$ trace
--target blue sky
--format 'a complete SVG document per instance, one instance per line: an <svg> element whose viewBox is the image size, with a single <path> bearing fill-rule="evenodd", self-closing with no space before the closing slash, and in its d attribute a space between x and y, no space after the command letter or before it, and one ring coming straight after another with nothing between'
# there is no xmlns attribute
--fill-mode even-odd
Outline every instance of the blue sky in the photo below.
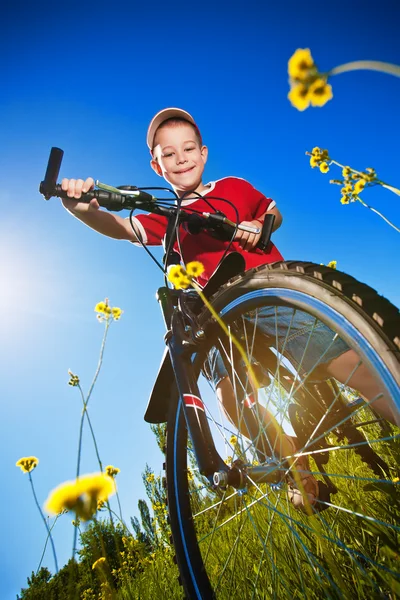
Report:
<svg viewBox="0 0 400 600"><path fill-rule="evenodd" d="M142 418L163 349L163 325L154 294L163 281L145 253L124 242L102 237L68 215L56 198L46 203L38 193L51 145L64 148L65 156L60 177L93 177L112 184L161 185L161 181L151 170L144 134L154 113L167 106L179 106L194 114L210 152L205 182L229 175L244 177L278 204L285 221L273 239L285 258L326 262L336 258L338 267L374 287L399 306L400 300L398 277L399 234L361 205L341 206L338 189L327 182L340 171L324 175L310 168L304 152L317 145L327 149L340 162L362 169L373 165L382 179L399 187L398 162L400 80L379 73L357 72L332 78L334 99L323 108L298 112L287 103L287 60L297 47L310 47L321 71L354 59L375 59L400 64L400 47L397 30L400 10L397 2L300 3L242 2L153 4L148 5L69 2L58 4L16 2L3 13L0 46L1 91L0 96L0 266L3 313L0 350L2 410L3 493L1 497L3 524L0 576L1 598L14 598L38 563L46 535L31 496L28 479L14 465L19 456L36 455L41 461L33 476L41 503L57 484L74 476L80 412L80 396L67 385L69 368L78 375L87 390L96 366L103 328L94 317L93 306L105 297L125 311L120 321L111 326L104 366L89 407L103 462L120 467L119 490L125 519L137 514L137 500L145 495L140 476L147 461L158 474L163 460L148 425ZM363 198L400 226L400 199L384 189L367 190ZM54 536L61 565L69 558L73 541L69 515L56 525ZM82 472L96 471L95 456L86 430ZM53 570L52 554L46 553L44 564Z"/></svg>

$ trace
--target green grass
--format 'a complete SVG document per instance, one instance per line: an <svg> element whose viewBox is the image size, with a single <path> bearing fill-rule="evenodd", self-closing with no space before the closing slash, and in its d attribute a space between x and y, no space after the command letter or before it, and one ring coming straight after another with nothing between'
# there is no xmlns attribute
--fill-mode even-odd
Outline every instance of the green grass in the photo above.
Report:
<svg viewBox="0 0 400 600"><path fill-rule="evenodd" d="M377 477L354 450L338 450L331 452L326 468L327 472L345 477L331 477L339 491L331 496L332 507L311 517L294 510L289 503L284 483L281 488L273 489L265 484L249 488L243 495L237 494L231 499L198 517L196 523L198 536L206 569L219 598L358 598L393 597L400 594L399 540L400 522L400 501L399 486L392 483L376 483ZM400 454L398 440L373 444L375 449L392 469L388 481L397 474ZM376 426L370 426L368 430L369 437L374 439ZM193 493L193 507L199 503L199 495ZM311 459L311 470L318 471ZM227 496L234 492L230 487L227 491ZM331 435L331 442L336 443L335 437ZM352 475L356 476L354 480L345 476Z"/></svg>

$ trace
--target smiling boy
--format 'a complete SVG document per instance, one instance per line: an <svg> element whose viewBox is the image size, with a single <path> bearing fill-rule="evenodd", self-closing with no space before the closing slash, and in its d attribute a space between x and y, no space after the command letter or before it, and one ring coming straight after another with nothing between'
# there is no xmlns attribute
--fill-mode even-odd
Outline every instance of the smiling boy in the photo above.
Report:
<svg viewBox="0 0 400 600"><path fill-rule="evenodd" d="M183 205L202 212L210 212L210 203L214 209L222 211L231 221L260 228L266 213L275 215L275 229L281 225L282 217L273 200L266 197L245 180L237 177L228 177L205 184L202 178L209 150L203 143L200 132L192 116L182 109L170 108L159 112L151 121L147 134L147 142L151 155L151 168L170 184ZM62 186L70 198L62 201L67 210L90 227L110 237L128 240L136 244L159 245L163 242L167 225L166 217L153 214L143 214L132 217L133 231L130 221L115 214L102 211L95 199L88 204L79 201L81 194L94 187L93 178L84 179L62 179ZM364 365L358 366L358 355L339 339L332 347L325 363L319 368L321 378L333 377L360 391L366 398L373 398L381 393L376 383ZM226 250L229 242L213 238L206 231L193 235L181 226L179 232L180 245L173 248L182 253L182 258L186 263L195 260L201 261L206 269L199 282L204 285L214 272ZM240 252L245 260L246 270L264 264L282 260L282 256L271 241L265 252L255 248L261 234L252 234L238 230L229 250ZM296 507L306 511L318 500L318 483L309 472L307 457L301 456L296 459L304 490L292 490L290 498ZM239 427L236 417L237 409L231 381L224 367L220 363L214 379L217 395L230 419ZM284 456L294 454L296 450L296 441L290 437L277 432ZM375 401L375 406L384 417L394 422L394 417L387 401L384 397ZM271 419L270 413L260 406L266 425ZM304 332L304 323L298 323L294 338ZM293 352L293 365L297 362L295 353L303 350L299 343Z"/></svg>
<svg viewBox="0 0 400 600"><path fill-rule="evenodd" d="M275 214L274 231L282 224L282 217L273 200L267 198L246 181L236 177L228 177L204 184L202 180L209 149L203 144L200 132L191 115L180 109L170 108L159 112L150 123L147 134L147 142L151 155L151 168L170 184L184 206L191 205L191 209L206 212L210 211L210 203L233 221L261 229L265 214ZM133 231L129 220L100 210L97 201L93 199L88 205L79 201L80 195L94 187L93 178L85 180L63 179L62 186L72 200L63 200L64 205L74 216L101 233L119 239L126 239L138 245L141 241L147 245L160 245L164 239L167 223L166 217L152 214L134 216L132 220L135 231ZM199 281L203 286L211 276L225 252L229 242L216 239L205 232L193 236L181 226L180 233L180 246L185 262L198 259L206 269ZM270 262L284 259L272 242L265 253L255 247L261 234L254 234L238 230L229 250L240 252L244 257L247 269ZM197 197L200 193L206 200Z"/></svg>

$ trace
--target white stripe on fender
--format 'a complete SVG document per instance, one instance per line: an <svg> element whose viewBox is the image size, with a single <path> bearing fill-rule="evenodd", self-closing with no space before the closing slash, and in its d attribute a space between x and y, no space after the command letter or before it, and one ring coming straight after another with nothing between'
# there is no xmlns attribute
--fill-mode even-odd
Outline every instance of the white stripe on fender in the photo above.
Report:
<svg viewBox="0 0 400 600"><path fill-rule="evenodd" d="M204 405L201 399L198 397L194 395L190 394L183 394L183 400L186 407L198 408L204 412Z"/></svg>

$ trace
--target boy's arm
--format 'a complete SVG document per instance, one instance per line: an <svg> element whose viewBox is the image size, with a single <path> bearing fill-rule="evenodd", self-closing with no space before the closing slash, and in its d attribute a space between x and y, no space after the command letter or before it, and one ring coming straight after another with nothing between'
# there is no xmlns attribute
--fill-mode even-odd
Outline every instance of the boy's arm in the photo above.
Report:
<svg viewBox="0 0 400 600"><path fill-rule="evenodd" d="M129 221L115 214L100 210L98 202L95 198L89 203L79 202L82 193L85 193L94 187L94 182L92 178L89 178L85 181L81 180L65 179L62 180L62 189L68 192L69 198L62 200L64 207L74 216L93 229L100 233L116 239L124 239L137 243L138 239L133 231Z"/></svg>

